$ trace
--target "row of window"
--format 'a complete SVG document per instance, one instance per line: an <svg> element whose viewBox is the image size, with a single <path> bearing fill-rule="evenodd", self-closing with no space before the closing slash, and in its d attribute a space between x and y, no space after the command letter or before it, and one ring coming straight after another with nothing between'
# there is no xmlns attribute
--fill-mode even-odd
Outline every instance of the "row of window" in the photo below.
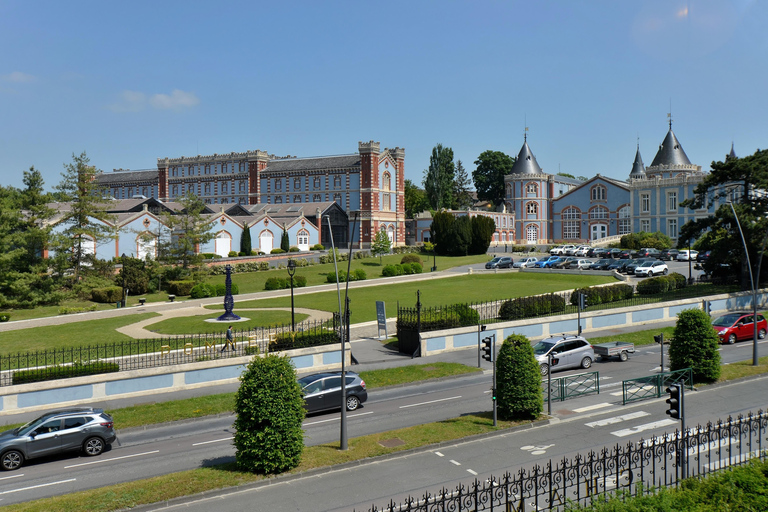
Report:
<svg viewBox="0 0 768 512"><path fill-rule="evenodd" d="M575 240L584 238L581 231L582 223L577 220L570 220L562 222L562 238L566 240ZM631 219L627 218L618 220L618 235L623 235L631 233ZM592 237L595 238L600 238L607 235L607 225L603 224L589 226L593 231L598 230L606 231L602 236Z"/></svg>
<svg viewBox="0 0 768 512"><path fill-rule="evenodd" d="M136 187L135 189L131 187L112 188L112 196L116 199L120 199L131 198L135 195L142 195L146 197L154 197L154 187Z"/></svg>
<svg viewBox="0 0 768 512"><path fill-rule="evenodd" d="M222 163L184 166L171 168L171 175L175 177L224 174L238 172L246 172L246 162L240 162L238 163Z"/></svg>
<svg viewBox="0 0 768 512"><path fill-rule="evenodd" d="M292 202L290 196L285 196L285 202L288 203L290 202L295 203L303 203L303 196L299 195L294 195ZM321 194L313 194L311 202L322 202L323 200ZM333 195L333 200L341 205L342 196L339 192ZM274 204L283 204L283 196L274 196Z"/></svg>
<svg viewBox="0 0 768 512"><path fill-rule="evenodd" d="M185 190L189 193L194 193L197 195L209 195L230 194L230 188L230 182L218 182L214 183L194 184L179 185L175 184L171 186L171 196L176 197L184 194ZM234 192L236 187L238 192L243 193L247 192L247 184L246 180L236 181L237 187L232 183L231 192Z"/></svg>

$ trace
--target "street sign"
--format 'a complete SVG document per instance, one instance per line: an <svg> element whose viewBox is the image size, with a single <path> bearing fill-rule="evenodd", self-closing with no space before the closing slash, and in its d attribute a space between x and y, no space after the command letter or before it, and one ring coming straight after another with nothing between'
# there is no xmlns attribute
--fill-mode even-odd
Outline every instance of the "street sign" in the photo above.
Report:
<svg viewBox="0 0 768 512"><path fill-rule="evenodd" d="M388 338L387 328L386 321L386 316L385 301L376 301L376 307L378 330L378 337L381 338L381 331L384 330L384 339Z"/></svg>

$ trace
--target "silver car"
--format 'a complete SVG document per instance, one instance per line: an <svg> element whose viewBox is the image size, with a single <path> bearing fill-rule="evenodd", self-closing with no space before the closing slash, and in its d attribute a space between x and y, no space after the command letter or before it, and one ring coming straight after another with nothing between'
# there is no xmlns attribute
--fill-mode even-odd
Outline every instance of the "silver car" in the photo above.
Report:
<svg viewBox="0 0 768 512"><path fill-rule="evenodd" d="M0 463L3 470L16 470L28 459L53 455L69 451L80 451L89 457L101 454L116 438L112 417L101 409L87 408L74 408L60 411L49 412L18 428L0 433Z"/></svg>
<svg viewBox="0 0 768 512"><path fill-rule="evenodd" d="M516 260L513 265L513 268L524 268L533 267L536 261L538 261L536 257L527 257Z"/></svg>
<svg viewBox="0 0 768 512"><path fill-rule="evenodd" d="M539 364L541 375L546 376L549 372L549 362L548 357L551 353L552 359L552 371L556 371L571 368L575 368L580 367L586 369L590 368L595 358L594 351L590 343L584 338L580 336L569 336L563 335L547 338L541 341L534 346L534 353Z"/></svg>
<svg viewBox="0 0 768 512"><path fill-rule="evenodd" d="M341 409L341 398L342 394L341 381L341 372L323 372L302 377L298 379L304 398L306 411L310 413L334 409ZM346 410L354 411L367 400L366 384L357 373L346 371Z"/></svg>

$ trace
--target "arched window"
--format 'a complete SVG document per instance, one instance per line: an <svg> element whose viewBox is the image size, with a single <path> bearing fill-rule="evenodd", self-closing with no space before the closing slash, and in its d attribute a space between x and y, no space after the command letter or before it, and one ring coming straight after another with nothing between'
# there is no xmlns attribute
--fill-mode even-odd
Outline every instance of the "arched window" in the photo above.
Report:
<svg viewBox="0 0 768 512"><path fill-rule="evenodd" d="M599 185L595 185L591 190L591 197L592 201L606 201L606 187Z"/></svg>
<svg viewBox="0 0 768 512"><path fill-rule="evenodd" d="M530 183L526 185L526 193L530 195L537 195L538 191L538 185L535 183Z"/></svg>
<svg viewBox="0 0 768 512"><path fill-rule="evenodd" d="M561 217L562 219L562 225L563 239L577 239L581 238L580 233L580 211L574 207L568 207L562 211Z"/></svg>
<svg viewBox="0 0 768 512"><path fill-rule="evenodd" d="M630 209L628 205L626 205L619 208L618 213L618 234L623 235L631 233L631 228Z"/></svg>
<svg viewBox="0 0 768 512"><path fill-rule="evenodd" d="M508 183L506 186L506 196L507 198L511 198L512 197L513 189L512 185Z"/></svg>
<svg viewBox="0 0 768 512"><path fill-rule="evenodd" d="M607 208L600 206L598 206L591 209L589 213L589 219L608 219L609 215Z"/></svg>
<svg viewBox="0 0 768 512"><path fill-rule="evenodd" d="M297 234L297 244L298 248L302 251L309 251L309 231L302 229Z"/></svg>
<svg viewBox="0 0 768 512"><path fill-rule="evenodd" d="M293 203L301 203L302 201L302 196L300 195L294 195L293 198Z"/></svg>
<svg viewBox="0 0 768 512"><path fill-rule="evenodd" d="M530 216L537 216L538 212L538 204L534 202L531 202L526 204L526 213Z"/></svg>
<svg viewBox="0 0 768 512"><path fill-rule="evenodd" d="M389 172L385 172L383 175L382 182L382 186L383 190L388 191L390 190L391 184L391 176Z"/></svg>
<svg viewBox="0 0 768 512"><path fill-rule="evenodd" d="M333 185L334 189L340 189L342 185L342 180L340 176L335 176L333 181Z"/></svg>

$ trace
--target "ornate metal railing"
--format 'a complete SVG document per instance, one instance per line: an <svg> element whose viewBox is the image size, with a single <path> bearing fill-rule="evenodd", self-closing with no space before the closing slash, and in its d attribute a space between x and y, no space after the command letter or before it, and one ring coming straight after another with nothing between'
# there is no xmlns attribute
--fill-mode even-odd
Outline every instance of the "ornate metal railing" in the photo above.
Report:
<svg viewBox="0 0 768 512"><path fill-rule="evenodd" d="M768 413L761 411L755 414L742 415L691 429L684 435L679 431L628 444L600 450L544 464L480 481L476 479L467 485L461 484L452 490L444 488L434 494L427 492L421 498L409 497L402 503L391 502L383 507L371 506L370 512L491 511L498 510L513 512L535 510L563 511L573 504L588 505L618 490L623 491L622 496L629 497L653 493L661 487L676 485L683 479L681 457L685 457L688 477L703 476L721 469L742 464L753 458L766 459Z"/></svg>

